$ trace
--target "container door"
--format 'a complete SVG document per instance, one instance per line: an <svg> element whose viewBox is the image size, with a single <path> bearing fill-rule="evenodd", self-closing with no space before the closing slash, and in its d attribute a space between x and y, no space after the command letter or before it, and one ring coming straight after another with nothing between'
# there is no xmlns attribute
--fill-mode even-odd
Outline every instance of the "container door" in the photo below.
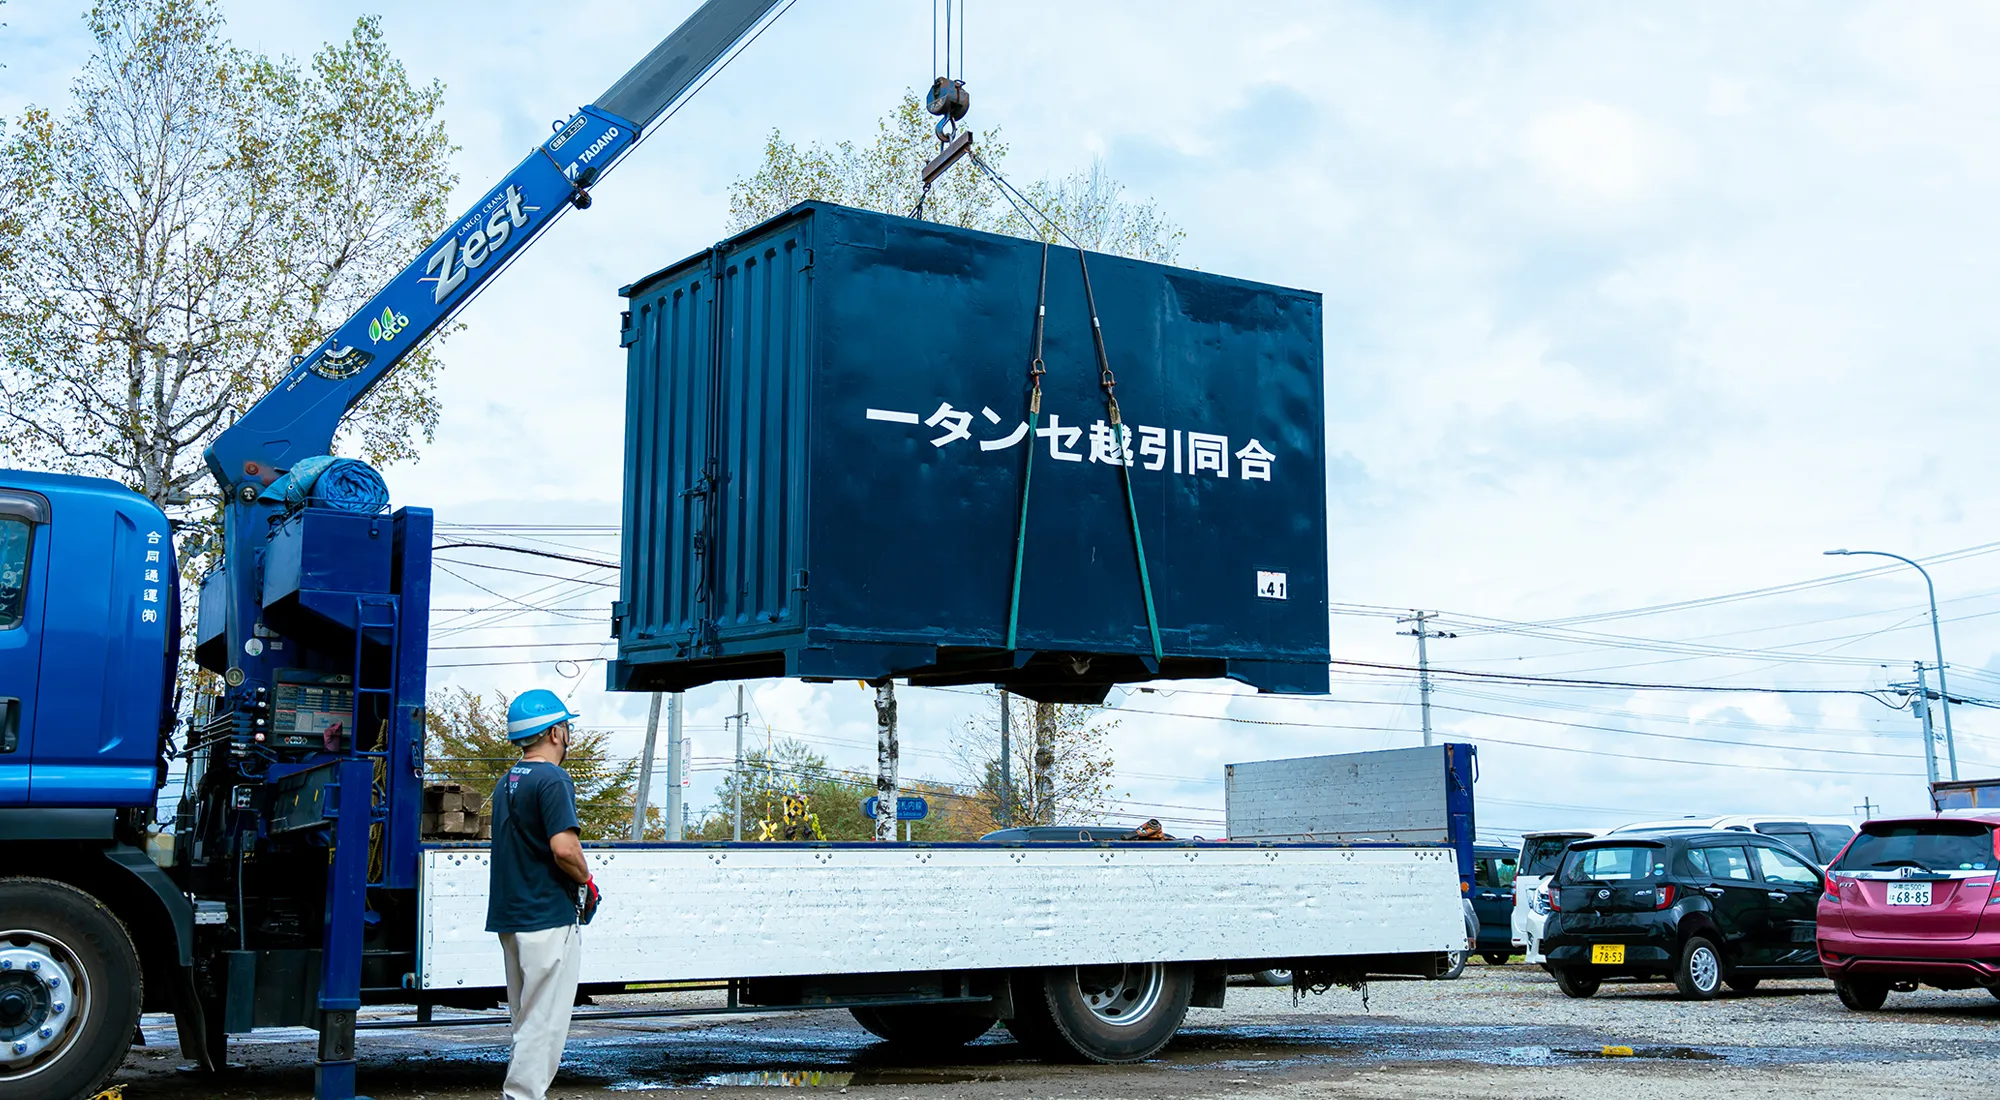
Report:
<svg viewBox="0 0 2000 1100"><path fill-rule="evenodd" d="M36 702L40 668L45 570L49 512L48 502L39 495L0 489L0 805L20 805L28 801L35 728Z"/></svg>

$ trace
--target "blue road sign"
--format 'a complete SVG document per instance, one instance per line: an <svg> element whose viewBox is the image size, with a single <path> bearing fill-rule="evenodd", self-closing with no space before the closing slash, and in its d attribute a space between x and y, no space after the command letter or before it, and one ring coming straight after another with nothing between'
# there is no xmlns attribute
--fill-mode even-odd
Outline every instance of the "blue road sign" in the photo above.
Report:
<svg viewBox="0 0 2000 1100"><path fill-rule="evenodd" d="M924 820L928 814L928 804L924 798L917 796L902 796L897 799L897 820L903 821ZM875 818L879 802L875 796L871 796L861 801L862 816L871 820Z"/></svg>

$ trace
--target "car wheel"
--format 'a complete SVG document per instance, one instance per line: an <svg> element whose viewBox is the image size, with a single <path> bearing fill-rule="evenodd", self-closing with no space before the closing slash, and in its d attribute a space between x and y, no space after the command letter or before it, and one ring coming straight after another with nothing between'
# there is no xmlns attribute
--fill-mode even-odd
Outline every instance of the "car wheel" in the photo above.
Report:
<svg viewBox="0 0 2000 1100"><path fill-rule="evenodd" d="M1889 983L1886 979L1865 977L1852 977L1835 981L1835 990L1842 1003L1852 1011L1875 1011L1883 1007L1889 990Z"/></svg>
<svg viewBox="0 0 2000 1100"><path fill-rule="evenodd" d="M985 1034L996 1022L993 1018L975 1016L941 1006L904 1005L876 1007L855 1007L850 1009L851 1016L866 1030L889 1043L919 1049L949 1048L963 1045Z"/></svg>
<svg viewBox="0 0 2000 1100"><path fill-rule="evenodd" d="M1683 998L1691 1000L1712 999L1719 995L1722 985L1722 960L1713 942L1702 936L1692 936L1683 945L1674 974L1674 982Z"/></svg>
<svg viewBox="0 0 2000 1100"><path fill-rule="evenodd" d="M1587 998L1593 996L1600 987L1601 981L1598 977L1580 969L1579 968L1550 968L1560 991L1571 998Z"/></svg>
<svg viewBox="0 0 2000 1100"><path fill-rule="evenodd" d="M1502 966L1507 964L1512 956L1508 954L1496 952L1485 952L1480 956L1489 966Z"/></svg>
<svg viewBox="0 0 2000 1100"><path fill-rule="evenodd" d="M1986 987L1988 992L1997 999L2000 999L2000 986L1989 986L1991 987Z"/></svg>
<svg viewBox="0 0 2000 1100"><path fill-rule="evenodd" d="M1747 976L1731 975L1725 978L1725 982L1732 990L1742 993L1749 993L1753 991L1759 986L1761 978L1753 976Z"/></svg>
<svg viewBox="0 0 2000 1100"><path fill-rule="evenodd" d="M1288 969L1266 969L1254 972L1252 976L1255 982L1259 985L1272 987L1287 986L1292 985L1292 971Z"/></svg>
<svg viewBox="0 0 2000 1100"><path fill-rule="evenodd" d="M1469 955L1468 951L1454 951L1446 954L1446 967L1437 976L1439 980L1455 980L1463 974Z"/></svg>
<svg viewBox="0 0 2000 1100"><path fill-rule="evenodd" d="M15 1100L57 1100L92 1095L121 1063L137 1029L142 998L140 961L124 926L100 902L75 888L49 880L20 878L0 881L0 1039L0 1094Z"/></svg>

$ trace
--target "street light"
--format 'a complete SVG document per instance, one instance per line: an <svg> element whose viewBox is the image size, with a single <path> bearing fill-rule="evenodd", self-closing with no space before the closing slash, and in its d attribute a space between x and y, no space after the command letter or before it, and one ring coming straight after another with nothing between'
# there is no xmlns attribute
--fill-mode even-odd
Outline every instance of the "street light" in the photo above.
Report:
<svg viewBox="0 0 2000 1100"><path fill-rule="evenodd" d="M1934 585L1928 571L1915 561L1900 555L1883 551L1836 549L1823 552L1831 556L1880 556L1890 558L1915 568L1926 581L1940 684L1940 696L1950 773L1953 780L1959 779L1950 716L1949 701Z"/></svg>

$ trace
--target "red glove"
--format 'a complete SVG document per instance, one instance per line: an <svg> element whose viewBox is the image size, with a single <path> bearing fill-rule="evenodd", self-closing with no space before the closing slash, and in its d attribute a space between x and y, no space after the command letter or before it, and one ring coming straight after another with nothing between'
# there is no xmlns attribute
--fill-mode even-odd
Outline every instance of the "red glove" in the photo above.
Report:
<svg viewBox="0 0 2000 1100"><path fill-rule="evenodd" d="M592 876L578 888L579 897L577 902L578 918L580 924L588 925L592 920L603 898Z"/></svg>

